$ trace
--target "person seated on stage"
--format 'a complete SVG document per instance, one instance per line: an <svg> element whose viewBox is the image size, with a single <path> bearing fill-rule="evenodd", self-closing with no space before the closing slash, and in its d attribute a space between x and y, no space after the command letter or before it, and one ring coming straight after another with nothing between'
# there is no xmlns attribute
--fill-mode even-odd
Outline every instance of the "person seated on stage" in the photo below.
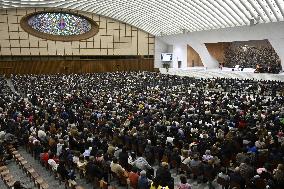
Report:
<svg viewBox="0 0 284 189"><path fill-rule="evenodd" d="M260 73L261 66L258 64L256 64L256 67L254 73Z"/></svg>
<svg viewBox="0 0 284 189"><path fill-rule="evenodd" d="M219 63L219 67L221 71L222 70L224 66L223 67L223 63Z"/></svg>
<svg viewBox="0 0 284 189"><path fill-rule="evenodd" d="M239 71L240 65L235 65L235 71Z"/></svg>
<svg viewBox="0 0 284 189"><path fill-rule="evenodd" d="M273 70L270 64L269 66L268 64L267 69L267 73L273 73Z"/></svg>

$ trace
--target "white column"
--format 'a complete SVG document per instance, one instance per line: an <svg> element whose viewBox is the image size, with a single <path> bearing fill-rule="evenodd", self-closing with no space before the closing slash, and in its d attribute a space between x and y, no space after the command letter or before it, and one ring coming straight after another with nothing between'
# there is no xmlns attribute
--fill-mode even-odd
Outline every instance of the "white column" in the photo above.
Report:
<svg viewBox="0 0 284 189"><path fill-rule="evenodd" d="M163 67L161 59L161 53L170 53L168 49L168 44L157 38L155 40L155 51L154 64L154 68L161 68Z"/></svg>
<svg viewBox="0 0 284 189"><path fill-rule="evenodd" d="M219 64L215 58L211 56L206 47L204 43L202 43L194 41L190 41L189 45L198 53L204 66L205 67L210 69L211 68L218 68L219 66Z"/></svg>
<svg viewBox="0 0 284 189"><path fill-rule="evenodd" d="M173 45L173 64L172 62L173 68L178 68L178 61L181 61L181 68L186 68L187 66L187 44L177 44Z"/></svg>
<svg viewBox="0 0 284 189"><path fill-rule="evenodd" d="M283 71L284 69L284 38L279 38L281 39L269 39L270 44L271 44L278 55L281 61L282 69Z"/></svg>

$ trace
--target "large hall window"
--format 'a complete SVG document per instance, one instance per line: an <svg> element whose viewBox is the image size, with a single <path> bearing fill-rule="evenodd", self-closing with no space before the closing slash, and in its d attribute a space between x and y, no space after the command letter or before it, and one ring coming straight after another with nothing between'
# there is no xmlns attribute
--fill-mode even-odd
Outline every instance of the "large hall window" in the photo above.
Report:
<svg viewBox="0 0 284 189"><path fill-rule="evenodd" d="M62 36L70 35L78 35L83 34L91 30L91 25L89 21L82 17L81 17L67 13L63 13L57 12L50 13L46 12L47 13L43 13L37 14L28 19L28 23L32 28L41 32L54 35L64 35Z"/></svg>
<svg viewBox="0 0 284 189"><path fill-rule="evenodd" d="M69 12L59 12L53 11L55 12L37 12L27 15L21 19L21 24L22 28L29 33L37 37L50 39L51 40L69 41L86 39L95 35L98 31L98 26L95 21L82 15L77 14Z"/></svg>

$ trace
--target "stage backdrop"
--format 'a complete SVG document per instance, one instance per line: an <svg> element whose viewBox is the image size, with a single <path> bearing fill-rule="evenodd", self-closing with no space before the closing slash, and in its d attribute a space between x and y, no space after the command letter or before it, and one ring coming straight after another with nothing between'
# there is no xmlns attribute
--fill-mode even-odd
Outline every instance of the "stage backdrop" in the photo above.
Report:
<svg viewBox="0 0 284 189"><path fill-rule="evenodd" d="M204 66L201 59L199 55L191 46L187 45L187 67L202 67Z"/></svg>
<svg viewBox="0 0 284 189"><path fill-rule="evenodd" d="M75 13L81 14L94 20L99 26L99 32L95 36L85 40L68 42L52 41L32 36L23 30L20 25L20 21L22 17L33 12L53 10L54 9L34 8L27 8L23 9L19 8L13 9L0 9L0 55L43 55L74 55L72 56L81 55L154 55L154 48L155 38L148 33L126 24L112 19L89 13L75 11ZM65 11L71 11L69 10L64 10Z"/></svg>

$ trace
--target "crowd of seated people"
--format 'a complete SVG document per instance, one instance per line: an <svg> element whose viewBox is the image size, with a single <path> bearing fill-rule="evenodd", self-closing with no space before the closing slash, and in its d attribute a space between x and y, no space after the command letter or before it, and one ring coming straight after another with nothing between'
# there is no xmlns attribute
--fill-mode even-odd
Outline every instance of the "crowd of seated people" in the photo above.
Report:
<svg viewBox="0 0 284 189"><path fill-rule="evenodd" d="M13 121L12 117L7 117L6 114L8 113L12 113L13 109L14 108L19 106L21 102L20 101L20 96L12 92L5 79L1 76L0 77L0 163L3 165L7 159L11 159L11 155L10 157L6 152L6 150L4 146L5 142L8 142L16 146L18 145L18 141L15 135L17 131L16 126ZM7 126L7 123L12 126L10 127Z"/></svg>
<svg viewBox="0 0 284 189"><path fill-rule="evenodd" d="M238 47L234 48L230 47L226 49L225 54L225 58L224 63L227 67L231 67L236 68L234 67L238 66L242 69L243 68L256 68L255 73L279 73L282 69L281 63L279 59L279 57L275 51L272 47L255 47L247 46L245 47Z"/></svg>
<svg viewBox="0 0 284 189"><path fill-rule="evenodd" d="M123 184L130 182L130 186L136 189L177 188L188 189L192 187L187 182L188 177L195 179L199 182L207 182L210 188L214 188L213 181L216 179L226 187L253 188L259 188L259 185L271 188L282 188L284 181L284 169L283 165L284 145L284 134L282 130L284 123L284 98L282 94L284 83L275 81L261 81L230 79L199 79L145 72L115 73L56 75L18 75L11 77L16 90L29 99L32 105L18 96L12 104L6 98L14 99L11 95L7 96L1 96L0 111L0 118L1 130L14 135L24 144L28 144L28 149L45 164L50 166L63 179L75 179L74 170L79 171L89 182L95 178L108 181L110 176L118 179ZM173 183L173 170L177 172L180 178L180 183ZM153 169L158 162L158 170Z"/></svg>

